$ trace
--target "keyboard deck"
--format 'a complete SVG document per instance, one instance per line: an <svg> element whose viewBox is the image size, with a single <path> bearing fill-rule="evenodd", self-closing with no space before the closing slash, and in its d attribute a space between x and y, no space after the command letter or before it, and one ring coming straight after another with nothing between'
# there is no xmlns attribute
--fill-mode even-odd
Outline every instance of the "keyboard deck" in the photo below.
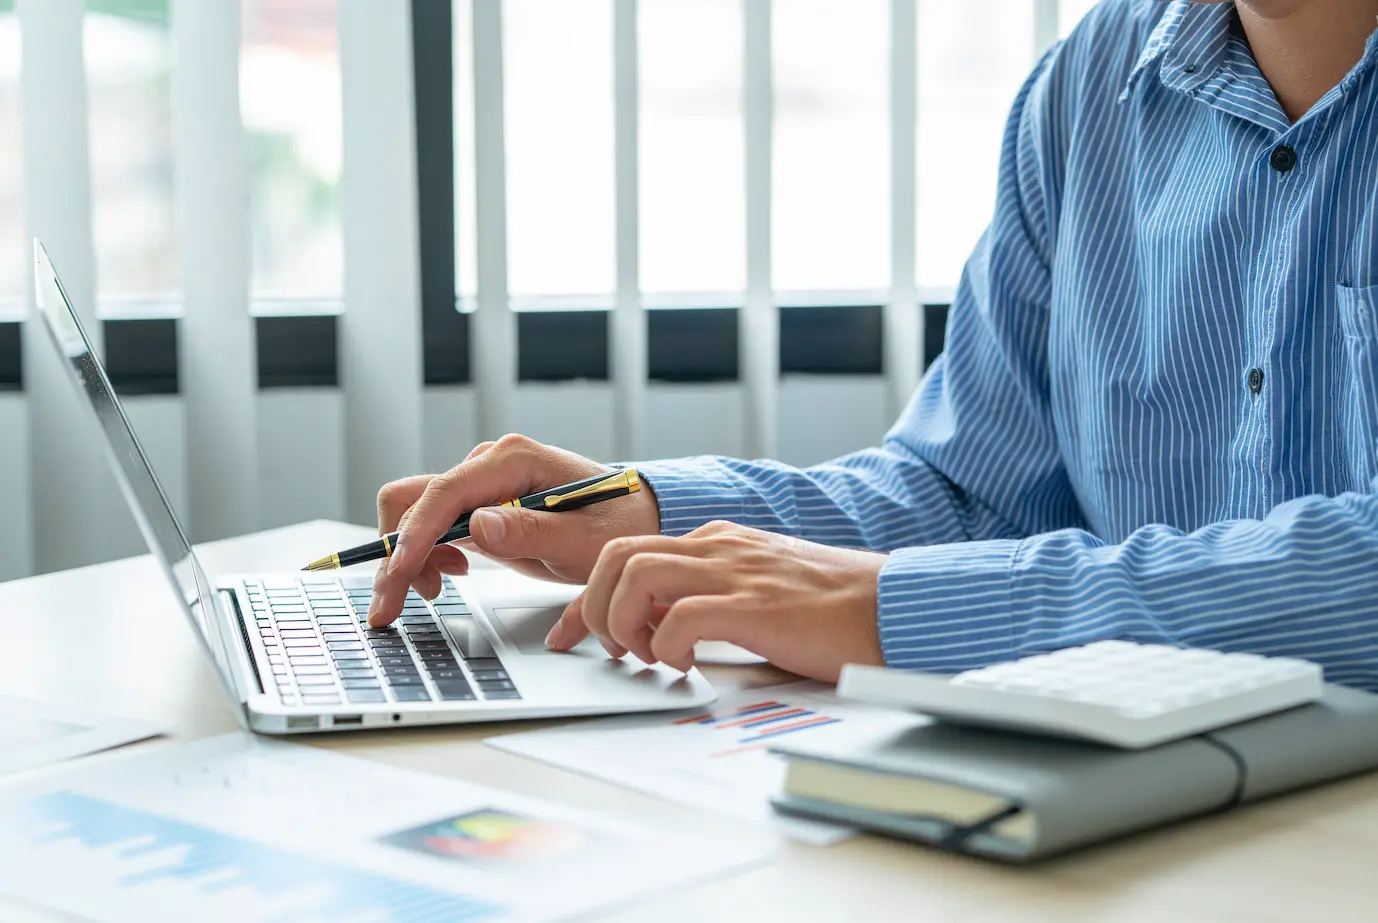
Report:
<svg viewBox="0 0 1378 923"><path fill-rule="evenodd" d="M370 629L366 623L372 584L347 584L338 578L308 577L300 580L282 579L245 580L244 586L282 704L313 706L520 699L520 695L465 603L447 579L442 594L430 604L413 590L409 591L400 619L387 629ZM450 641L439 620L444 617L452 628L468 625L469 631L455 631L457 644Z"/></svg>

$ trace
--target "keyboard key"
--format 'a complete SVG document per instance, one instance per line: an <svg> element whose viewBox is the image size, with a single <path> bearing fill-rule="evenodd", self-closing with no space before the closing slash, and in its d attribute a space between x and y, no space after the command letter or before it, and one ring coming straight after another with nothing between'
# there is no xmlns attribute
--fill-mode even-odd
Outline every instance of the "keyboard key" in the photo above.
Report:
<svg viewBox="0 0 1378 923"><path fill-rule="evenodd" d="M481 682L488 681L509 680L508 674L503 670L474 670L473 675L474 679Z"/></svg>
<svg viewBox="0 0 1378 923"><path fill-rule="evenodd" d="M341 700L340 696L337 694L303 694L301 698L303 705L320 705L339 704Z"/></svg>
<svg viewBox="0 0 1378 923"><path fill-rule="evenodd" d="M348 689L346 694L349 702L352 704L370 704L383 703L387 701L385 693L380 689Z"/></svg>
<svg viewBox="0 0 1378 923"><path fill-rule="evenodd" d="M314 650L299 649L295 649L287 651L287 659L294 664L325 664L326 660L322 652Z"/></svg>
<svg viewBox="0 0 1378 923"><path fill-rule="evenodd" d="M331 655L337 663L348 661L359 661L365 663L369 662L367 654L361 651L344 650L342 651L332 651Z"/></svg>
<svg viewBox="0 0 1378 923"><path fill-rule="evenodd" d="M360 640L357 632L352 630L341 630L333 626L322 631L322 635L327 642L354 641Z"/></svg>
<svg viewBox="0 0 1378 923"><path fill-rule="evenodd" d="M494 700L511 700L520 699L521 695L514 690L504 691L492 691L484 690L483 694L485 699Z"/></svg>
<svg viewBox="0 0 1378 923"><path fill-rule="evenodd" d="M467 678L463 672L457 668L447 669L432 668L428 671L431 678L438 683L443 681L452 680L465 680L467 683Z"/></svg>
<svg viewBox="0 0 1378 923"><path fill-rule="evenodd" d="M376 678L351 678L342 680L342 683L346 689L378 689L382 688L381 682Z"/></svg>
<svg viewBox="0 0 1378 923"><path fill-rule="evenodd" d="M338 673L342 679L367 679L376 678L377 674L371 669L364 668L354 669L349 669L341 668Z"/></svg>
<svg viewBox="0 0 1378 923"><path fill-rule="evenodd" d="M289 673L288 667L284 664L279 665L273 665L271 668L271 672L276 676L287 676Z"/></svg>
<svg viewBox="0 0 1378 923"><path fill-rule="evenodd" d="M358 641L330 641L327 646L332 652L339 651L363 651L364 647L363 643Z"/></svg>
<svg viewBox="0 0 1378 923"><path fill-rule="evenodd" d="M500 681L480 681L479 686L485 693L497 691L513 691L515 688L512 682L508 680Z"/></svg>
<svg viewBox="0 0 1378 923"><path fill-rule="evenodd" d="M457 663L454 653L449 648L438 650L423 650L418 652L418 656L424 661L430 663Z"/></svg>
<svg viewBox="0 0 1378 923"><path fill-rule="evenodd" d="M428 613L424 614L401 615L397 622L404 626L417 625L436 625L436 620Z"/></svg>
<svg viewBox="0 0 1378 923"><path fill-rule="evenodd" d="M297 676L314 676L318 675L331 676L331 667L324 665L298 665L294 663L292 666L292 672Z"/></svg>
<svg viewBox="0 0 1378 923"><path fill-rule="evenodd" d="M425 642L445 642L445 636L438 631L408 631L408 637L414 644Z"/></svg>
<svg viewBox="0 0 1378 923"><path fill-rule="evenodd" d="M447 642L441 641L422 641L414 643L414 647L419 651L449 650L449 646Z"/></svg>
<svg viewBox="0 0 1378 923"><path fill-rule="evenodd" d="M378 658L378 663L383 666L387 666L410 665L414 663L411 657L404 651L396 655L380 655Z"/></svg>
<svg viewBox="0 0 1378 923"><path fill-rule="evenodd" d="M320 646L319 642L313 638L288 638L283 640L283 646L287 648L305 648L318 649Z"/></svg>
<svg viewBox="0 0 1378 923"><path fill-rule="evenodd" d="M316 633L314 629L280 629L280 634L283 639L294 638L316 638Z"/></svg>
<svg viewBox="0 0 1378 923"><path fill-rule="evenodd" d="M470 658L466 661L472 670L494 670L503 668L501 661L497 658Z"/></svg>
<svg viewBox="0 0 1378 923"><path fill-rule="evenodd" d="M395 699L399 702L421 702L430 701L431 697L429 692L424 687L408 687L393 689Z"/></svg>
<svg viewBox="0 0 1378 923"><path fill-rule="evenodd" d="M280 618L276 620L276 624L279 628L294 629L309 629L313 627L312 621L308 619L284 619Z"/></svg>
<svg viewBox="0 0 1378 923"><path fill-rule="evenodd" d="M330 686L334 687L335 683L333 676L326 675L324 676L297 676L297 685L301 687Z"/></svg>
<svg viewBox="0 0 1378 923"><path fill-rule="evenodd" d="M424 684L419 674L399 674L395 675L388 675L385 677L388 683L393 686L420 686Z"/></svg>
<svg viewBox="0 0 1378 923"><path fill-rule="evenodd" d="M262 637L267 638L271 638L275 637L275 633L272 628L261 628L260 631Z"/></svg>
<svg viewBox="0 0 1378 923"><path fill-rule="evenodd" d="M434 672L439 671L451 671L458 672L460 669L460 663L452 658L443 658L445 659L423 660L422 662L428 671Z"/></svg>
<svg viewBox="0 0 1378 923"><path fill-rule="evenodd" d="M419 668L413 663L398 665L388 665L380 667L382 673L389 676L412 675L419 675Z"/></svg>
<svg viewBox="0 0 1378 923"><path fill-rule="evenodd" d="M478 698L466 684L465 686L452 688L446 687L438 687L437 691L440 697L444 701L473 701Z"/></svg>
<svg viewBox="0 0 1378 923"><path fill-rule="evenodd" d="M355 620L347 616L321 616L317 618L316 622L323 627L330 626L345 626L352 627Z"/></svg>
<svg viewBox="0 0 1378 923"><path fill-rule="evenodd" d="M365 635L370 638L396 638L400 637L399 632L392 628L384 628L382 629L370 629L365 632Z"/></svg>

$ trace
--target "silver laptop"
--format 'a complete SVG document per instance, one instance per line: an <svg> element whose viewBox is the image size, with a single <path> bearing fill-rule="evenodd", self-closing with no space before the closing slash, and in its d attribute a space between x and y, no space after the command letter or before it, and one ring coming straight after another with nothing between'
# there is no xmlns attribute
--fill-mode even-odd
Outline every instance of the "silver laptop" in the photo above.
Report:
<svg viewBox="0 0 1378 923"><path fill-rule="evenodd" d="M365 618L371 591L371 576L303 574L226 576L211 587L132 430L103 367L93 351L41 243L35 239L36 302L56 346L94 412L125 495L151 551L158 558L246 728L272 734L691 708L715 699L711 686L696 670L686 675L662 665L648 666L633 658L611 660L597 642L586 642L567 654L547 653L543 640L570 594L569 588L542 584L503 570L476 570L470 577L446 580L442 596L430 602L411 592L398 624L385 630L368 629Z"/></svg>

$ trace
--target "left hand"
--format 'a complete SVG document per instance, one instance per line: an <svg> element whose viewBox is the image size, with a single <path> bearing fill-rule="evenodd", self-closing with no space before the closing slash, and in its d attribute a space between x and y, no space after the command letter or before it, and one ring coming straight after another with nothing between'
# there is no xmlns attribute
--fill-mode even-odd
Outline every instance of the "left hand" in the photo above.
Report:
<svg viewBox="0 0 1378 923"><path fill-rule="evenodd" d="M877 583L886 556L878 553L830 547L725 522L712 522L683 537L643 536L612 539L602 550L584 592L569 605L546 641L552 650L568 650L593 633L615 657L629 650L646 663L661 662L686 672L694 666L694 644L701 640L727 641L764 657L783 670L834 683L845 663L883 664L877 624Z"/></svg>

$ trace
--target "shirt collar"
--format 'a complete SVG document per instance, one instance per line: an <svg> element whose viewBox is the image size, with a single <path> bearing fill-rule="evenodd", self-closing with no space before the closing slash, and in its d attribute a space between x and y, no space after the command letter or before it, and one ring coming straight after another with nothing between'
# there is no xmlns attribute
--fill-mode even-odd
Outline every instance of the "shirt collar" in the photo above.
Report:
<svg viewBox="0 0 1378 923"><path fill-rule="evenodd" d="M1160 78L1167 88L1185 92L1195 89L1211 78L1223 66L1232 32L1238 25L1233 3L1200 4L1185 0L1172 0L1148 38L1120 96L1121 102L1129 97L1151 67L1157 63Z"/></svg>

